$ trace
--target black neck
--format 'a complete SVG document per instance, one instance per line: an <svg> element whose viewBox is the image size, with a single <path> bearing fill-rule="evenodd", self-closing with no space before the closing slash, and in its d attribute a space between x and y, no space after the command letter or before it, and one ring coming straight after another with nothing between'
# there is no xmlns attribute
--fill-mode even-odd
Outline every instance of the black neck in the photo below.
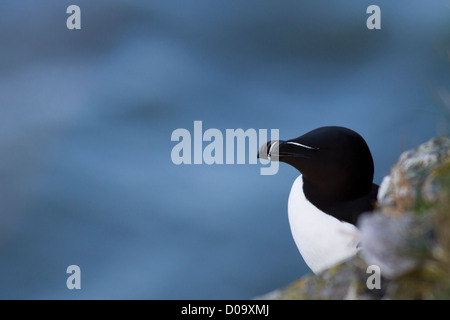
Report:
<svg viewBox="0 0 450 320"><path fill-rule="evenodd" d="M378 189L378 185L371 183L369 188L355 188L352 190L347 190L344 192L338 192L332 193L333 189L321 188L316 185L311 184L307 179L303 179L303 191L306 197L311 203L322 211L340 220L356 225L357 219L359 215L365 212L373 210L376 202L377 193Z"/></svg>

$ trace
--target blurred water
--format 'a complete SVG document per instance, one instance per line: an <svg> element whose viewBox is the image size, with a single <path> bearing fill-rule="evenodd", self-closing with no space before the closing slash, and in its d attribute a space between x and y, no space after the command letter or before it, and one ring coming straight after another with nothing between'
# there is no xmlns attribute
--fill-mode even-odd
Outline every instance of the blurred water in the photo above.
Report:
<svg viewBox="0 0 450 320"><path fill-rule="evenodd" d="M258 165L175 166L170 159L172 130L180 127L193 131L193 120L202 120L204 129L279 128L281 138L292 138L322 125L348 126L364 136L372 150L376 167L375 180L378 184L402 151L435 136L443 125L443 112L432 103L435 90L449 86L448 45L450 41L449 9L446 1L377 2L382 11L382 30L369 31L365 26L369 1L235 1L140 1L100 0L56 1L3 0L0 5L0 155L0 298L125 299L247 299L285 285L309 271L299 255L290 234L286 211L289 189L297 174L293 168L282 165L277 176L260 176ZM82 31L67 31L65 27L68 5L77 3L82 9ZM82 269L82 290L70 292L66 287L66 268L75 263Z"/></svg>

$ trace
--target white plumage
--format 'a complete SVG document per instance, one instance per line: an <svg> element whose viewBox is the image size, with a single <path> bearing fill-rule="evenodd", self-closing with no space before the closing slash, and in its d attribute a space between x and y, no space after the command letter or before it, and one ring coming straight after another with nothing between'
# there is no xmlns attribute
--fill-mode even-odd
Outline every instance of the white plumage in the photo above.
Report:
<svg viewBox="0 0 450 320"><path fill-rule="evenodd" d="M303 179L301 174L292 185L288 203L288 214L291 231L296 244L303 258L312 271L317 274L334 265L356 254L358 250L359 233L357 228L353 225L349 223L340 221L334 217L323 212L312 204L305 196L303 190Z"/></svg>

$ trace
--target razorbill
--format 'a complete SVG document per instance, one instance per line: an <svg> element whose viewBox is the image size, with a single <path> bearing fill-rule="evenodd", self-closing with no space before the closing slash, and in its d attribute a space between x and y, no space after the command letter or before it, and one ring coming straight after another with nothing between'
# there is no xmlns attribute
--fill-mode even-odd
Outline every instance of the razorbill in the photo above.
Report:
<svg viewBox="0 0 450 320"><path fill-rule="evenodd" d="M294 182L290 192L288 203L288 213L290 228L296 244L304 260L314 273L318 273L352 256L358 251L359 235L356 225L358 218L362 213L373 210L376 200L378 185L373 183L374 165L371 153L365 140L357 133L344 127L330 126L316 129L294 139L285 141L278 140L266 142L259 150L258 157L274 161L280 161L288 164L299 170L301 174Z"/></svg>

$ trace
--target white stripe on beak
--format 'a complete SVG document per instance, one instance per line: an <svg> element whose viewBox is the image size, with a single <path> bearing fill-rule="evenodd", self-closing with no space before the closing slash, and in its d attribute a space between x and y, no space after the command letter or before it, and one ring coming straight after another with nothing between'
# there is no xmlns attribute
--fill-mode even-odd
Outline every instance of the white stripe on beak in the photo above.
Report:
<svg viewBox="0 0 450 320"><path fill-rule="evenodd" d="M317 148L315 148L302 144L295 142L288 142L290 141L284 143L289 144L291 144L305 148L312 150L317 150Z"/></svg>
<svg viewBox="0 0 450 320"><path fill-rule="evenodd" d="M269 148L267 156L268 156L268 160L271 160L271 152L274 146L280 142L277 140L273 143L271 143L270 148Z"/></svg>

